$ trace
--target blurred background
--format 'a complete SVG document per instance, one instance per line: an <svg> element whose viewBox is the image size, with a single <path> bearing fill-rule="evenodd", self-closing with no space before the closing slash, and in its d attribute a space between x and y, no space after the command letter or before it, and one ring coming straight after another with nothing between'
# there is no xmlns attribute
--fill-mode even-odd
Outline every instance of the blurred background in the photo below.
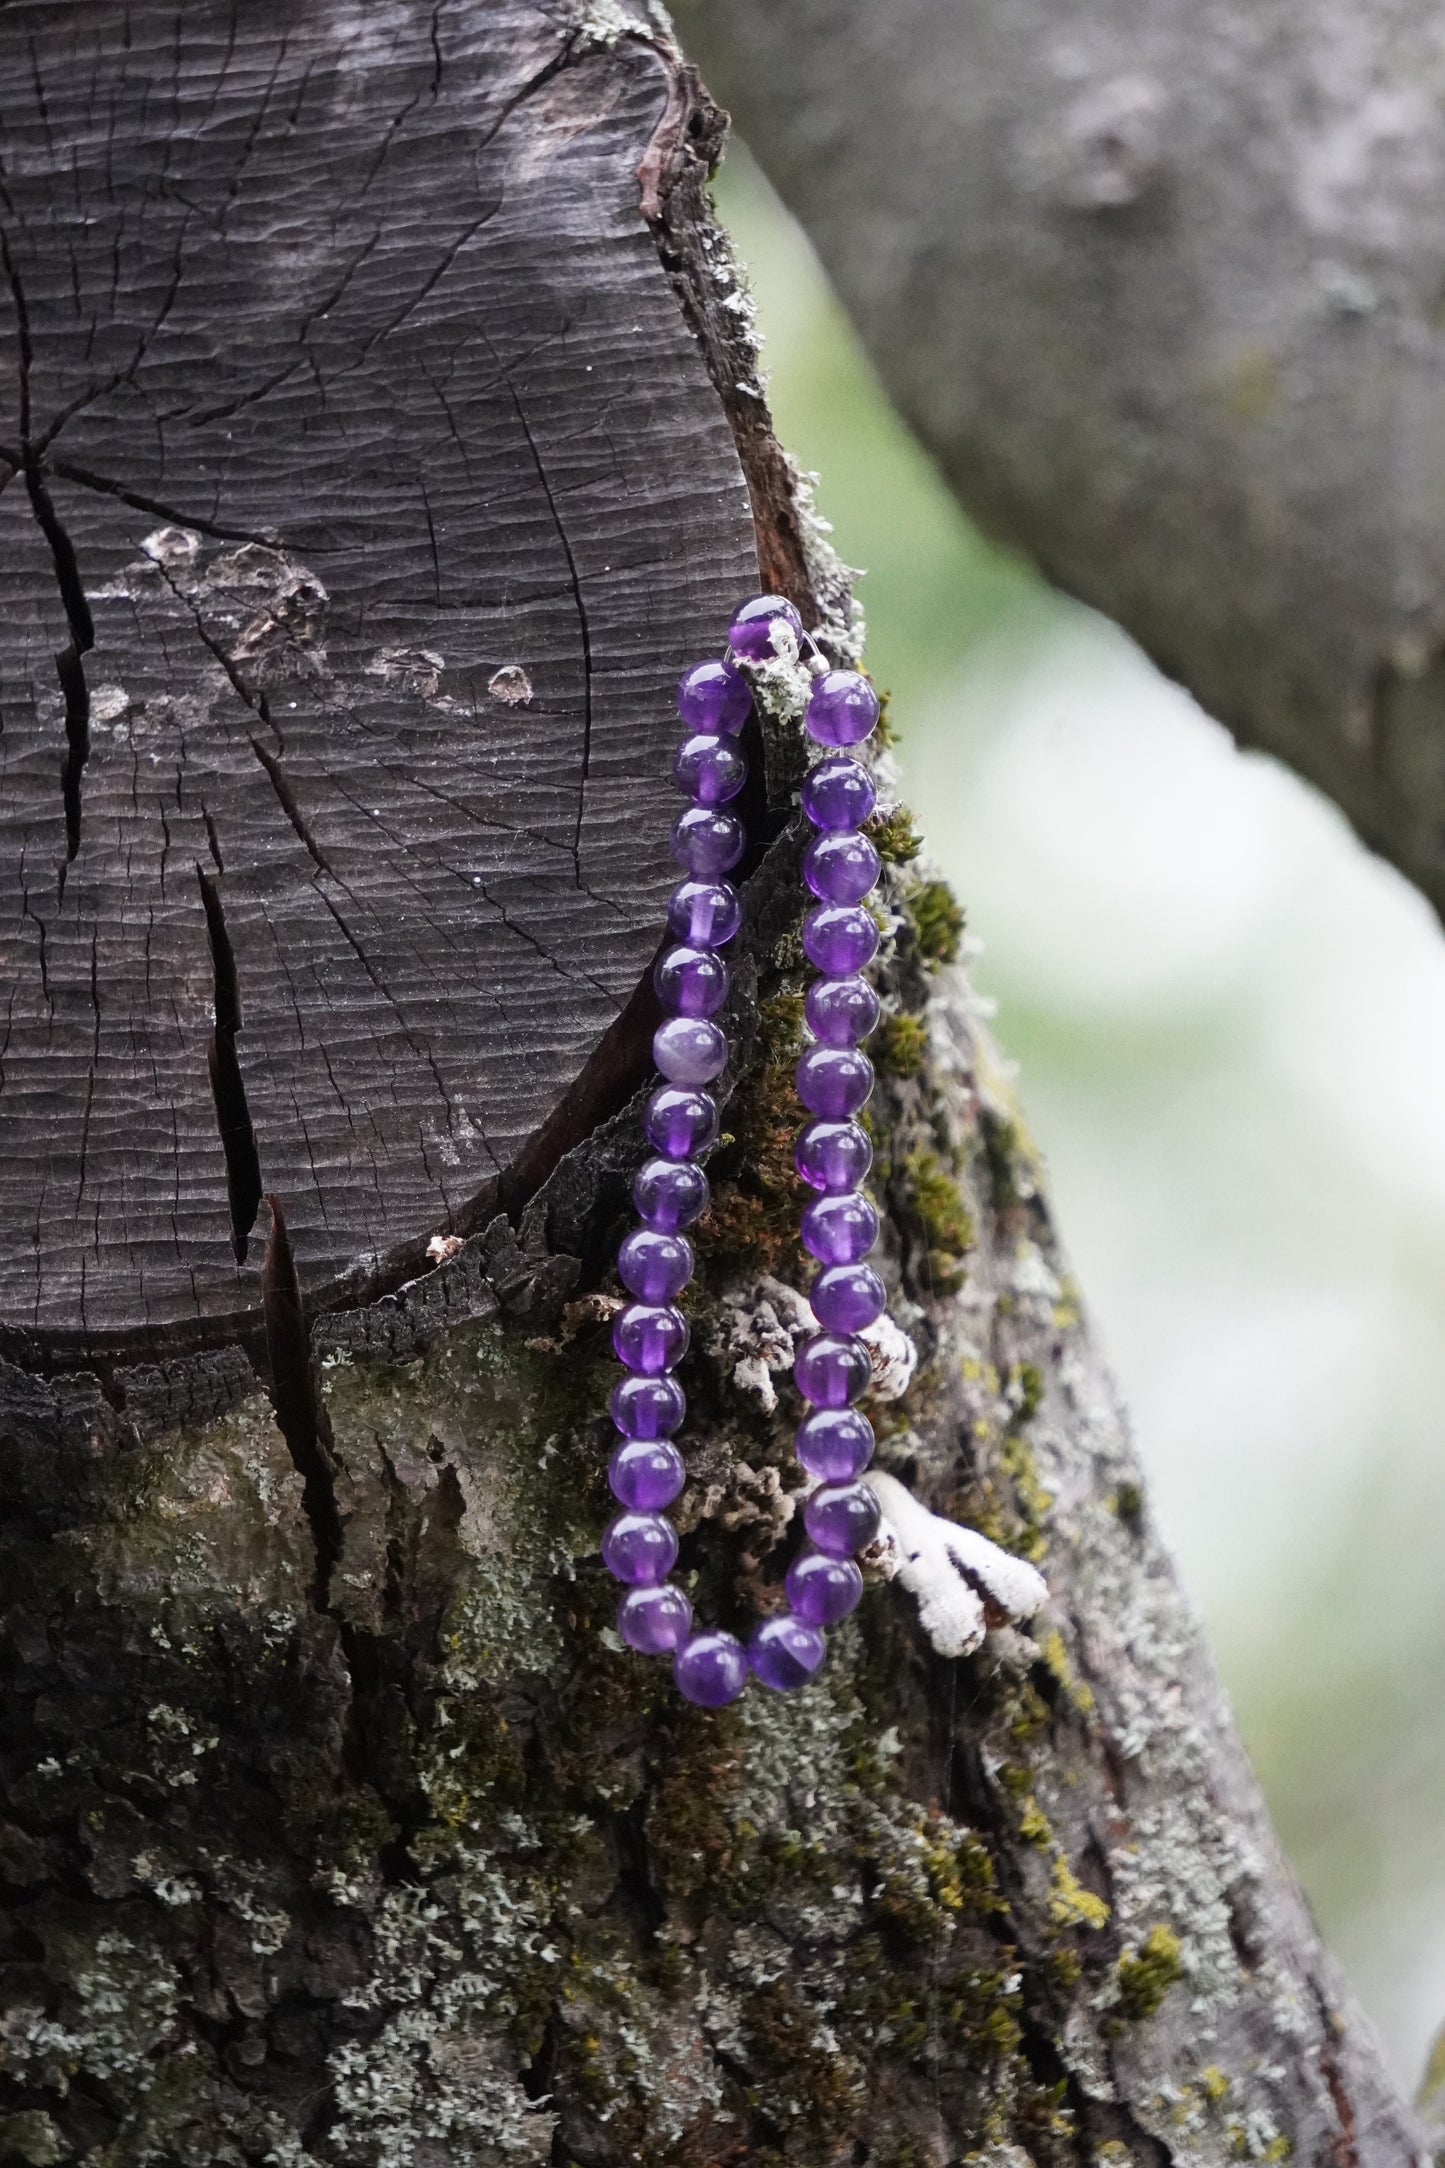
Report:
<svg viewBox="0 0 1445 2168"><path fill-rule="evenodd" d="M819 501L844 560L862 569L870 670L891 695L906 786L982 947L973 971L991 997L1080 1281L1128 1396L1158 1518L1200 1608L1285 1845L1405 2088L1413 2092L1445 2009L1445 1330L1445 938L1421 898L1359 844L1332 807L1270 760L1245 754L1107 622L1057 596L973 531L888 408L804 238L735 141L717 191L756 297L779 436L820 479Z"/></svg>

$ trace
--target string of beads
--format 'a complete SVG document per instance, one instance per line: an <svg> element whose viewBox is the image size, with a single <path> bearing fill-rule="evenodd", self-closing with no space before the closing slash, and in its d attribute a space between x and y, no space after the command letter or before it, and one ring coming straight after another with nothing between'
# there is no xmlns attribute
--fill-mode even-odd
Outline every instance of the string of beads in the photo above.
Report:
<svg viewBox="0 0 1445 2168"><path fill-rule="evenodd" d="M873 1453L873 1429L856 1405L872 1374L863 1332L884 1310L884 1285L866 1260L879 1234L876 1210L860 1188L871 1166L871 1145L857 1118L873 1090L873 1068L860 1046L879 1020L879 999L864 974L877 949L878 930L865 901L879 877L879 858L863 827L875 805L868 770L848 751L872 733L880 709L864 676L816 661L804 726L821 753L805 776L801 803L813 829L802 870L814 902L804 918L803 950L816 970L804 1007L811 1040L798 1063L795 1089L809 1118L796 1140L795 1165L815 1196L802 1215L801 1241L819 1266L808 1295L819 1329L796 1353L793 1376L808 1409L795 1434L796 1459L815 1483L803 1505L808 1544L786 1571L787 1609L759 1621L745 1646L725 1629L696 1627L688 1595L668 1578L678 1554L678 1535L665 1510L682 1492L686 1469L674 1439L686 1411L675 1369L688 1347L687 1324L675 1301L692 1276L693 1252L685 1231L707 1206L708 1181L698 1161L718 1136L717 1104L707 1088L725 1068L728 1042L715 1020L729 992L723 950L741 925L741 900L726 876L743 856L746 834L731 806L747 780L739 737L753 706L750 686L738 663L796 657L808 639L794 607L767 595L743 604L729 627L729 657L692 666L679 682L678 709L687 731L673 773L689 802L672 827L672 854L685 873L668 906L669 944L654 969L665 1017L653 1039L654 1062L665 1082L649 1098L644 1125L653 1150L633 1182L637 1224L619 1246L618 1273L632 1299L614 1320L613 1345L627 1372L610 1400L617 1438L608 1480L621 1509L602 1537L604 1564L627 1589L617 1612L621 1638L640 1653L671 1656L677 1687L692 1702L715 1707L737 1699L751 1674L778 1691L802 1685L825 1658L824 1629L850 1614L863 1592L856 1555L875 1538L880 1514L872 1488L859 1480Z"/></svg>

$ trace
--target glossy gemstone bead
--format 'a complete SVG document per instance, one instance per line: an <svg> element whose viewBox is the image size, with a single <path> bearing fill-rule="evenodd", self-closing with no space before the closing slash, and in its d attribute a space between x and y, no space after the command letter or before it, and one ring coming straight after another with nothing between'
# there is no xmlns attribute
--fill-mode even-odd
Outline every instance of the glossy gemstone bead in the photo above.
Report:
<svg viewBox="0 0 1445 2168"><path fill-rule="evenodd" d="M882 1281L870 1266L859 1264L825 1266L816 1276L809 1292L810 1305L820 1325L829 1330L849 1334L857 1333L875 1321L885 1307L886 1296Z"/></svg>
<svg viewBox="0 0 1445 2168"><path fill-rule="evenodd" d="M675 939L696 948L711 949L723 946L735 936L741 923L741 904L736 889L724 880L690 880L680 883L674 891L669 905L667 923Z"/></svg>
<svg viewBox="0 0 1445 2168"><path fill-rule="evenodd" d="M849 904L861 901L877 884L880 868L879 854L870 839L854 830L820 833L806 848L802 862L803 877L814 895L828 903Z"/></svg>
<svg viewBox="0 0 1445 2168"><path fill-rule="evenodd" d="M678 1539L674 1526L665 1516L654 1513L622 1512L605 1529L601 1545L602 1560L613 1577L631 1585L654 1585L665 1577L677 1559Z"/></svg>
<svg viewBox="0 0 1445 2168"><path fill-rule="evenodd" d="M859 829L873 812L876 801L876 790L871 778L860 762L846 754L830 754L817 761L807 774L802 785L801 798L805 812L815 827L825 830Z"/></svg>
<svg viewBox="0 0 1445 2168"><path fill-rule="evenodd" d="M865 967L875 955L879 939L878 928L870 912L861 905L817 905L805 917L802 937L804 952L818 970L834 976L856 973Z"/></svg>
<svg viewBox="0 0 1445 2168"><path fill-rule="evenodd" d="M710 1095L696 1089L667 1085L654 1092L649 1101L645 1116L646 1133L658 1152L668 1159L686 1159L707 1148L715 1141L718 1133L717 1107Z"/></svg>
<svg viewBox="0 0 1445 2168"><path fill-rule="evenodd" d="M673 1084L691 1086L709 1083L720 1074L726 1063L728 1048L724 1033L713 1022L686 1016L677 1016L665 1020L654 1033L652 1048L655 1067Z"/></svg>
<svg viewBox="0 0 1445 2168"><path fill-rule="evenodd" d="M802 1397L818 1408L842 1409L857 1399L871 1384L872 1366L867 1347L856 1336L822 1333L811 1336L794 1354L794 1380Z"/></svg>
<svg viewBox="0 0 1445 2168"><path fill-rule="evenodd" d="M819 1551L806 1551L793 1561L785 1578L785 1590L792 1609L801 1619L820 1627L836 1623L855 1610L863 1591L863 1578L859 1568L852 1558L835 1557Z"/></svg>
<svg viewBox="0 0 1445 2168"><path fill-rule="evenodd" d="M879 1225L878 1215L870 1200L854 1191L821 1195L808 1206L802 1216L800 1232L804 1246L819 1262L826 1265L851 1264L866 1258L877 1240Z"/></svg>
<svg viewBox="0 0 1445 2168"><path fill-rule="evenodd" d="M741 751L725 737L700 732L685 740L674 758L673 774L677 787L705 806L723 805L736 797L744 786L747 776L747 762Z"/></svg>
<svg viewBox="0 0 1445 2168"><path fill-rule="evenodd" d="M870 683L857 671L837 670L829 672L814 683L805 714L805 729L815 741L830 747L851 746L867 738L874 728L879 714L879 701Z"/></svg>
<svg viewBox="0 0 1445 2168"><path fill-rule="evenodd" d="M866 1133L855 1121L815 1120L806 1125L799 1135L795 1147L795 1165L803 1180L816 1189L832 1193L854 1189L864 1180L872 1164L872 1146Z"/></svg>
<svg viewBox="0 0 1445 2168"><path fill-rule="evenodd" d="M708 1018L715 1014L725 1001L729 986L729 975L723 959L709 950L682 945L665 948L654 966L654 986L664 1008L681 1016Z"/></svg>
<svg viewBox="0 0 1445 2168"><path fill-rule="evenodd" d="M631 1375L620 1380L611 1394L610 1409L613 1423L625 1439L650 1440L669 1437L679 1428L686 1412L686 1401L681 1387L672 1376L659 1374L654 1376Z"/></svg>
<svg viewBox="0 0 1445 2168"><path fill-rule="evenodd" d="M850 1557L867 1546L875 1537L881 1517L879 1506L872 1490L865 1483L821 1486L810 1494L804 1505L804 1521L807 1532L817 1549L833 1557Z"/></svg>
<svg viewBox="0 0 1445 2168"><path fill-rule="evenodd" d="M810 984L805 1000L805 1015L809 1028L821 1043L836 1047L854 1046L870 1034L877 1025L881 1011L879 997L868 981L856 974L845 977L816 979Z"/></svg>
<svg viewBox="0 0 1445 2168"><path fill-rule="evenodd" d="M799 1464L823 1483L853 1482L870 1463L874 1447L874 1436L871 1424L861 1412L851 1407L817 1408L802 1421L795 1434L794 1449ZM662 1451L662 1445L634 1450Z"/></svg>
<svg viewBox="0 0 1445 2168"><path fill-rule="evenodd" d="M686 1352L689 1336L686 1321L675 1307L634 1302L623 1308L614 1319L612 1341L619 1360L629 1369L656 1378L675 1366Z"/></svg>
<svg viewBox="0 0 1445 2168"><path fill-rule="evenodd" d="M720 660L707 660L692 666L679 681L677 704L679 716L693 732L736 734L746 721L752 706L751 690L741 672L733 664Z"/></svg>
<svg viewBox="0 0 1445 2168"><path fill-rule="evenodd" d="M617 1613L617 1627L620 1636L628 1646L643 1654L658 1655L674 1652L690 1632L693 1608L685 1593L670 1582L657 1585L633 1588L620 1602Z"/></svg>
<svg viewBox="0 0 1445 2168"><path fill-rule="evenodd" d="M639 1227L628 1234L620 1245L617 1262L619 1277L629 1292L645 1303L658 1304L670 1302L690 1280L693 1268L693 1248L684 1236Z"/></svg>
<svg viewBox="0 0 1445 2168"><path fill-rule="evenodd" d="M671 1503L681 1493L685 1480L684 1462L678 1449L667 1440L627 1439L615 1446L608 1464L609 1485L621 1505L636 1512L652 1513Z"/></svg>
<svg viewBox="0 0 1445 2168"><path fill-rule="evenodd" d="M706 1707L718 1707L736 1700L744 1690L748 1674L747 1656L742 1644L731 1634L715 1629L695 1634L678 1649L674 1661L674 1677L679 1690L688 1701Z"/></svg>
<svg viewBox="0 0 1445 2168"><path fill-rule="evenodd" d="M746 839L742 823L732 814L703 806L693 806L685 810L674 822L671 833L671 848L674 859L695 877L711 879L728 871L742 857Z"/></svg>
<svg viewBox="0 0 1445 2168"><path fill-rule="evenodd" d="M729 627L728 642L735 653L753 661L780 659L793 660L799 652L802 639L802 621L792 602L778 596L760 596L743 603L734 615Z"/></svg>
<svg viewBox="0 0 1445 2168"><path fill-rule="evenodd" d="M750 1636L747 1652L752 1670L763 1685L778 1691L792 1690L806 1683L818 1670L826 1652L824 1637L817 1627L788 1612L764 1619Z"/></svg>
<svg viewBox="0 0 1445 2168"><path fill-rule="evenodd" d="M870 1059L858 1049L819 1045L808 1048L798 1061L795 1074L797 1095L804 1107L821 1118L840 1120L853 1115L868 1101L875 1077Z"/></svg>
<svg viewBox="0 0 1445 2168"><path fill-rule="evenodd" d="M687 1161L653 1158L644 1162L634 1179L632 1193L634 1207L645 1224L663 1233L674 1233L692 1224L707 1206L709 1191L707 1178L700 1168Z"/></svg>

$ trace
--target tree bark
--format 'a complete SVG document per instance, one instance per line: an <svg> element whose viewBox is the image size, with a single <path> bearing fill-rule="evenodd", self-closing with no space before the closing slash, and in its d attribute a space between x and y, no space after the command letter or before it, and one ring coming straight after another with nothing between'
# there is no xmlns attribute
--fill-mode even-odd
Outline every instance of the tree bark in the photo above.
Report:
<svg viewBox="0 0 1445 2168"><path fill-rule="evenodd" d="M967 1660L937 1655L886 1563L814 1686L702 1714L616 1641L601 1563L612 1251L637 1160L649 1024L644 975L663 896L668 675L710 645L761 563L841 658L853 643L846 592L757 400L732 267L702 187L721 123L656 17L488 6L257 9L88 4L0 14L14 378L3 881L14 1018L0 1088L8 1139L3 1292L0 2161L120 2165L765 2162L1418 2161L1423 2145L1305 1914L1149 1515L1121 1413L1062 1260L1030 1148L954 962L959 917L897 808L875 824L888 875L874 1142L893 1313L919 1357L882 1363L872 1403L881 1467L926 1501L1043 1564L1052 1602L1030 1636L1005 1628ZM795 1520L787 1368L801 1312L791 1073L801 1029L797 680L777 671L765 691L713 1204L698 1233L682 1568L703 1614L734 1625L777 1602Z"/></svg>
<svg viewBox="0 0 1445 2168"><path fill-rule="evenodd" d="M1282 0L1263 8L1236 0L1090 0L1063 13L1039 0L900 0L884 10L863 0L708 0L682 15L710 81L814 242L889 391L971 514L1073 593L1112 615L1245 744L1273 752L1330 795L1368 841L1445 910L1445 532L1439 516L1445 392L1439 312L1445 143L1437 94L1445 52L1438 15L1407 0Z"/></svg>

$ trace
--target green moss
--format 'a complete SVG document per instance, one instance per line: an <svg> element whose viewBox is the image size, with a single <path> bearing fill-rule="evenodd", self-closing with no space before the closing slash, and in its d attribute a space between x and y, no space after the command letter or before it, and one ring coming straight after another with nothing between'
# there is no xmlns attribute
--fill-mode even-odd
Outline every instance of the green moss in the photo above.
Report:
<svg viewBox="0 0 1445 2168"><path fill-rule="evenodd" d="M907 1153L901 1170L906 1188L908 1208L920 1226L927 1241L929 1268L936 1293L955 1292L963 1277L963 1261L975 1238L973 1223L959 1185L935 1152L923 1147Z"/></svg>
<svg viewBox="0 0 1445 2168"><path fill-rule="evenodd" d="M1126 1947L1119 1958L1115 1970L1119 1993L1119 2006L1125 2018L1131 2021L1142 2021L1155 2013L1171 1988L1183 1975L1182 1948L1179 1938L1167 1924L1159 1923L1151 1928L1139 1948Z"/></svg>
<svg viewBox="0 0 1445 2168"><path fill-rule="evenodd" d="M953 963L957 958L965 922L963 912L944 881L934 880L918 884L902 896L902 907L918 954L931 963Z"/></svg>
<svg viewBox="0 0 1445 2168"><path fill-rule="evenodd" d="M1111 1915L1111 1908L1103 1898L1085 1888L1076 1878L1066 1860L1060 1857L1054 1863L1049 1911L1051 1921L1058 1929L1078 1926L1097 1931L1106 1925Z"/></svg>
<svg viewBox="0 0 1445 2168"><path fill-rule="evenodd" d="M923 1067L928 1047L927 1027L923 1018L907 1012L897 1012L884 1017L870 1041L869 1050L877 1068L884 1073L900 1077L916 1077Z"/></svg>
<svg viewBox="0 0 1445 2168"><path fill-rule="evenodd" d="M904 865L916 859L922 848L922 839L907 808L900 805L885 813L875 813L865 825L865 830L885 864Z"/></svg>
<svg viewBox="0 0 1445 2168"><path fill-rule="evenodd" d="M692 1235L710 1284L744 1273L767 1272L789 1280L806 1270L796 1231L805 1196L792 1157L800 1117L793 1083L796 1061L804 1043L802 996L781 991L760 1002L762 1062L736 1094L728 1110L730 1137L710 1166L711 1201Z"/></svg>

